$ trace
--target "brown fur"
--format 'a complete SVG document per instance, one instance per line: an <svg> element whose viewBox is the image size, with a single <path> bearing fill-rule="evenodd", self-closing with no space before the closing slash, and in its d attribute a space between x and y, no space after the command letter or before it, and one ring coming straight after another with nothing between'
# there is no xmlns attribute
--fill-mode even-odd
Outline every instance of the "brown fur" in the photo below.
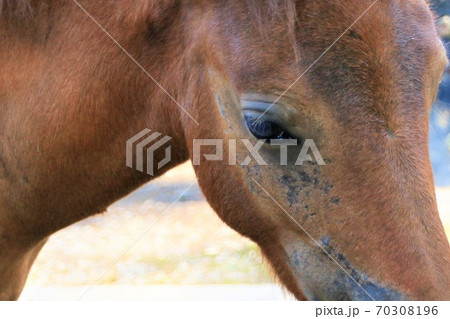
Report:
<svg viewBox="0 0 450 319"><path fill-rule="evenodd" d="M19 296L32 262L46 238L56 231L84 218L103 211L110 204L150 180L148 176L125 166L125 141L146 127L172 137L172 162L157 174L191 158L192 142L194 138L252 138L243 120L239 102L242 93L255 93L276 98L370 5L372 1L279 1L275 0L209 1L79 1L89 13L200 123L199 127L152 81L72 1L1 1L0 40L0 179L0 298L13 300ZM310 252L319 259L323 255L305 234L251 179L257 180L316 239L331 237L333 249L343 256L351 266L380 284L391 287L409 299L450 299L450 250L437 211L427 144L428 115L446 59L427 5L421 0L380 0L280 101L281 107L274 106L274 111L289 114L288 127L300 136L314 139L328 163L326 167L233 166L220 162L204 162L196 168L202 190L219 217L236 230L258 243L284 285L300 300L309 297L302 281L305 276L292 263L294 252ZM308 278L311 291L323 285L338 266L330 263L330 272L317 271ZM164 157L162 150L156 153L156 159Z"/></svg>

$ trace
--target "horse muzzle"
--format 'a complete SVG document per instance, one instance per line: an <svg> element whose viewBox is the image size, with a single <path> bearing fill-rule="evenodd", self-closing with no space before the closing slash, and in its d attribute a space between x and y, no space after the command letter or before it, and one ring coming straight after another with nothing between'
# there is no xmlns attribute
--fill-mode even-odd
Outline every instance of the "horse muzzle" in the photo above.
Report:
<svg viewBox="0 0 450 319"><path fill-rule="evenodd" d="M379 301L408 300L408 297L385 284L378 283L362 272L352 267L344 256L334 251L328 244L328 239L324 238L320 246L312 247L303 243L297 243L289 248L287 250L289 257L291 268L297 279L299 287L308 300L317 301L322 300L345 301Z"/></svg>

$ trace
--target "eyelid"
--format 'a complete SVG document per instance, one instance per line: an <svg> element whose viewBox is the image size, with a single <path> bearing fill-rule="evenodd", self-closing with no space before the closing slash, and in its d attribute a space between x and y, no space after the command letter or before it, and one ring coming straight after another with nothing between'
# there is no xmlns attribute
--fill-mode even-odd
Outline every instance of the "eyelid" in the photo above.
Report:
<svg viewBox="0 0 450 319"><path fill-rule="evenodd" d="M243 110L256 111L263 113L269 112L275 105L273 102L262 101L258 100L247 100L243 99L242 101L241 99L241 105Z"/></svg>
<svg viewBox="0 0 450 319"><path fill-rule="evenodd" d="M261 120L271 121L283 127L289 122L289 118L288 114L285 110L280 104L266 101L258 100L250 100L242 99L241 102L242 111L246 114L257 114L257 118Z"/></svg>

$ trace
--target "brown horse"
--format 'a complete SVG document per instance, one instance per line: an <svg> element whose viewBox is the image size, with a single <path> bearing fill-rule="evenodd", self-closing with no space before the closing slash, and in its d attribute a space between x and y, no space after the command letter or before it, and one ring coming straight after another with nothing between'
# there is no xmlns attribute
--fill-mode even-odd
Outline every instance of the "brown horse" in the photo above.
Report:
<svg viewBox="0 0 450 319"><path fill-rule="evenodd" d="M36 256L50 234L82 219L105 210L107 206L150 180L151 176L126 166L125 143L145 127L171 137L171 164L155 170L156 176L193 157L193 139L247 139L256 144L257 139L313 139L327 165L321 166L311 160L303 165L278 165L277 148L267 143L258 149L269 165L258 165L256 161L240 165L247 148L237 143L237 166L225 161L208 161L203 158L195 168L202 191L221 219L235 230L258 243L283 285L299 299L377 300L450 300L450 249L437 210L428 150L428 117L446 61L445 51L435 31L433 14L424 0L236 0L94 1L80 0L2 0L0 24L0 243L0 299L17 299ZM155 152L155 164L166 156L163 149ZM288 158L299 150L294 146L288 150ZM231 153L225 142L224 158ZM212 153L211 147L204 147L201 152Z"/></svg>

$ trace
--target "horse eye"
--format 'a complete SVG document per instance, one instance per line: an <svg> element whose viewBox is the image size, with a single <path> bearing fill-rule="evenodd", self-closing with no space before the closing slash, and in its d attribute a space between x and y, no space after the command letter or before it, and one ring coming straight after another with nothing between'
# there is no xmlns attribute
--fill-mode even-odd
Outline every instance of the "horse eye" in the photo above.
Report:
<svg viewBox="0 0 450 319"><path fill-rule="evenodd" d="M256 138L260 139L264 139L268 141L272 139L291 139L291 136L282 128L277 124L273 122L260 119L256 117L245 115L245 120L250 131Z"/></svg>

